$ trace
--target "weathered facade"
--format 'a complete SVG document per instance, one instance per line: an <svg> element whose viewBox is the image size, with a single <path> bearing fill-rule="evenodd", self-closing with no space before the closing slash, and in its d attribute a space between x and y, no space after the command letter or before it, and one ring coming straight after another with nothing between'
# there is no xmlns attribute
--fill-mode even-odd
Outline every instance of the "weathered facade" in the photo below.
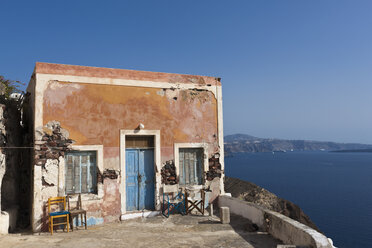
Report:
<svg viewBox="0 0 372 248"><path fill-rule="evenodd" d="M213 201L217 195L223 193L224 162L223 145L222 96L220 79L212 77L101 68L43 63L37 63L27 91L30 95L30 107L28 111L32 120L33 143L32 182L33 189L31 222L34 231L46 230L46 202L49 197L71 193L82 193L83 204L88 213L88 224L107 222L124 218L127 214L142 210L160 210L161 184L177 184L181 186L197 184L210 190L209 201Z"/></svg>

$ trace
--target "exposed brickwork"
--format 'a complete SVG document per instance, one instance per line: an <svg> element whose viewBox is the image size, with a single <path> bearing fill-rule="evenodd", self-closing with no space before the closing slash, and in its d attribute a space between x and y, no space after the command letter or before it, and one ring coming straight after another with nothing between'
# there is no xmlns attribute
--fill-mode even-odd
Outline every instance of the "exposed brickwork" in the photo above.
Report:
<svg viewBox="0 0 372 248"><path fill-rule="evenodd" d="M213 157L209 158L209 169L207 173L206 174L206 178L208 181L212 181L215 177L221 178L222 171L221 170L221 164L219 161L219 154L215 154Z"/></svg>
<svg viewBox="0 0 372 248"><path fill-rule="evenodd" d="M178 178L176 174L176 170L175 166L174 161L170 160L171 161L167 161L161 170L162 182L164 184L169 185L173 185L178 183Z"/></svg>
<svg viewBox="0 0 372 248"><path fill-rule="evenodd" d="M55 121L51 121L43 127L38 129L36 132L35 141L35 152L34 161L36 165L40 166L44 166L48 159L59 159L60 156L64 157L65 153L70 150L70 146L74 141L68 138L68 132L60 127L60 123Z"/></svg>
<svg viewBox="0 0 372 248"><path fill-rule="evenodd" d="M116 179L119 177L119 172L118 172L115 170L110 169L106 169L103 173L103 178Z"/></svg>
<svg viewBox="0 0 372 248"><path fill-rule="evenodd" d="M97 182L99 183L103 183L105 178L112 179L117 179L119 177L120 173L121 172L111 169L106 169L102 174L102 172L98 170L97 173Z"/></svg>

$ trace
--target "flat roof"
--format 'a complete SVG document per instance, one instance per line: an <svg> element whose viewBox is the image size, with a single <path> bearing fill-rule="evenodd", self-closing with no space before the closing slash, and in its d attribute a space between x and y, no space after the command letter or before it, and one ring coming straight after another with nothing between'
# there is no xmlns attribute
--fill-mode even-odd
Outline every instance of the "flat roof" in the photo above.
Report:
<svg viewBox="0 0 372 248"><path fill-rule="evenodd" d="M206 76L192 75L160 72L142 71L122 69L104 68L100 67L82 66L76 65L56 64L52 63L36 62L34 73L37 74L47 74L66 75L77 76L90 77L105 78L122 79L135 80L146 81L180 83L191 83L203 85L221 85L220 78Z"/></svg>

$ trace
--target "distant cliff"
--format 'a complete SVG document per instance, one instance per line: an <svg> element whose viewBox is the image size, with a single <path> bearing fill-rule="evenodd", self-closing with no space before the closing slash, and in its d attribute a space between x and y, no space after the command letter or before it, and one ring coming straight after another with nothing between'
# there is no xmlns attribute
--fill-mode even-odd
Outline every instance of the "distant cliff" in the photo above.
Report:
<svg viewBox="0 0 372 248"><path fill-rule="evenodd" d="M274 139L260 138L244 134L225 135L225 153L227 156L236 153L272 152L273 151L318 151L322 150L327 151L349 150L366 149L372 149L372 145L352 143L346 143L324 142L319 141L299 140L292 140Z"/></svg>
<svg viewBox="0 0 372 248"><path fill-rule="evenodd" d="M225 177L225 191L232 194L232 196L258 205L266 208L273 211L278 212L284 215L308 226L320 232L321 232L317 227L306 214L302 211L300 207L293 203L287 200L278 197L274 194L252 183L235 178Z"/></svg>

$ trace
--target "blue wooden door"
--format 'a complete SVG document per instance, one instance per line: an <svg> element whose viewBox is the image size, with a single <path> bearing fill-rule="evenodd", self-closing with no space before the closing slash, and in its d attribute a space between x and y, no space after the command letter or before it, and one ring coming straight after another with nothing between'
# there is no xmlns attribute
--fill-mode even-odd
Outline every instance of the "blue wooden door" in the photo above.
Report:
<svg viewBox="0 0 372 248"><path fill-rule="evenodd" d="M149 149L143 149L139 151L139 180L140 178L139 187L139 210L146 209L154 209L154 151Z"/></svg>
<svg viewBox="0 0 372 248"><path fill-rule="evenodd" d="M133 211L138 209L138 150L128 149L126 151L126 206L127 204L126 209L128 211Z"/></svg>
<svg viewBox="0 0 372 248"><path fill-rule="evenodd" d="M146 209L154 209L154 151L151 149L126 149L126 176L127 180L126 185L126 207L127 211L132 211Z"/></svg>

